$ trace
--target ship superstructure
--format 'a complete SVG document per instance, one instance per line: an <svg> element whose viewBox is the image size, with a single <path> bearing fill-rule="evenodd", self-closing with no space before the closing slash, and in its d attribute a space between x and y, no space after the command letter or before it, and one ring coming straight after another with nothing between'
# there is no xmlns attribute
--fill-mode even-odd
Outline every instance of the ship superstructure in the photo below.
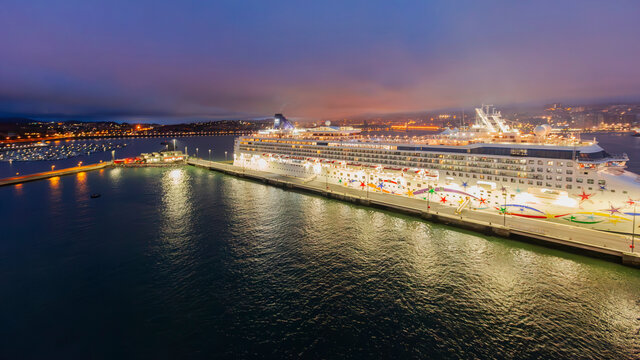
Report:
<svg viewBox="0 0 640 360"><path fill-rule="evenodd" d="M640 176L625 170L627 154L610 154L598 145L597 140L584 141L578 136L552 134L548 126L538 126L532 134L522 134L508 125L499 112L488 105L476 109L476 123L468 128L448 129L437 135L414 137L371 136L349 127L324 126L310 129L298 129L280 124L290 124L281 114L276 117L274 129L236 138L233 165L311 180L315 179L363 190L423 199L454 207L459 211L495 211L514 216L551 221L615 232L631 233L636 213L636 202L640 200Z"/></svg>

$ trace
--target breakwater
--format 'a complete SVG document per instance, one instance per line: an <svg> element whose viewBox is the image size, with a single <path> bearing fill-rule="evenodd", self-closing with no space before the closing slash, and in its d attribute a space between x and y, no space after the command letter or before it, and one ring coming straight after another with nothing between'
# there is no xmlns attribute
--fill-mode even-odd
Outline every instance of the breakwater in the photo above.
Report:
<svg viewBox="0 0 640 360"><path fill-rule="evenodd" d="M48 171L26 175L10 177L8 178L0 179L0 186L12 185L54 177L68 175L84 172L102 169L111 166L111 162L101 162L101 163L79 166L74 167Z"/></svg>

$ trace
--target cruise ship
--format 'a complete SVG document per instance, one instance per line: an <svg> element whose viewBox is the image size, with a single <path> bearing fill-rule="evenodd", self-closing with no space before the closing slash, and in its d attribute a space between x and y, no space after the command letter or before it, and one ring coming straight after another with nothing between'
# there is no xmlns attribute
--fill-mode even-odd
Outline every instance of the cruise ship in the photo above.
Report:
<svg viewBox="0 0 640 360"><path fill-rule="evenodd" d="M273 128L237 138L235 142L234 165L244 168L270 172L311 181L315 179L356 189L421 199L452 207L463 216L465 211L486 211L520 217L561 223L624 234L635 234L635 216L639 215L636 205L640 198L640 176L624 169L629 157L625 154L611 154L598 145L596 139L584 140L574 135L553 134L549 125L537 126L533 133L525 134L512 127L494 107L485 105L475 109L475 124L466 128L448 129L436 135L410 137L364 135L360 130L349 127L324 126L299 130L281 114L276 114Z"/></svg>

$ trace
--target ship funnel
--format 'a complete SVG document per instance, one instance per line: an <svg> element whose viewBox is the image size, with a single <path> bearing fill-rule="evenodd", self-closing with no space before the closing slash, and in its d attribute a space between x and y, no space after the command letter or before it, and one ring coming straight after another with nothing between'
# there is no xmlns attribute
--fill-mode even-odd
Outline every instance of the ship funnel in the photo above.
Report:
<svg viewBox="0 0 640 360"><path fill-rule="evenodd" d="M287 130L292 130L294 129L294 125L287 120L282 114L275 114L274 119L274 129Z"/></svg>

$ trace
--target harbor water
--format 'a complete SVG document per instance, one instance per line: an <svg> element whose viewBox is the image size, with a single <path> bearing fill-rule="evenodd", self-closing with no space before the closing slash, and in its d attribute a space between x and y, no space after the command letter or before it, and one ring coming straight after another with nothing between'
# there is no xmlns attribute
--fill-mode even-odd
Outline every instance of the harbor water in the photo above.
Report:
<svg viewBox="0 0 640 360"><path fill-rule="evenodd" d="M273 187L193 167L168 168L112 168L0 188L0 359L86 358L407 358L604 358L629 359L640 357L640 271L618 264L530 244L468 232L406 216ZM232 145L232 138L199 138L204 143L216 143L216 159L224 158L224 148Z"/></svg>

